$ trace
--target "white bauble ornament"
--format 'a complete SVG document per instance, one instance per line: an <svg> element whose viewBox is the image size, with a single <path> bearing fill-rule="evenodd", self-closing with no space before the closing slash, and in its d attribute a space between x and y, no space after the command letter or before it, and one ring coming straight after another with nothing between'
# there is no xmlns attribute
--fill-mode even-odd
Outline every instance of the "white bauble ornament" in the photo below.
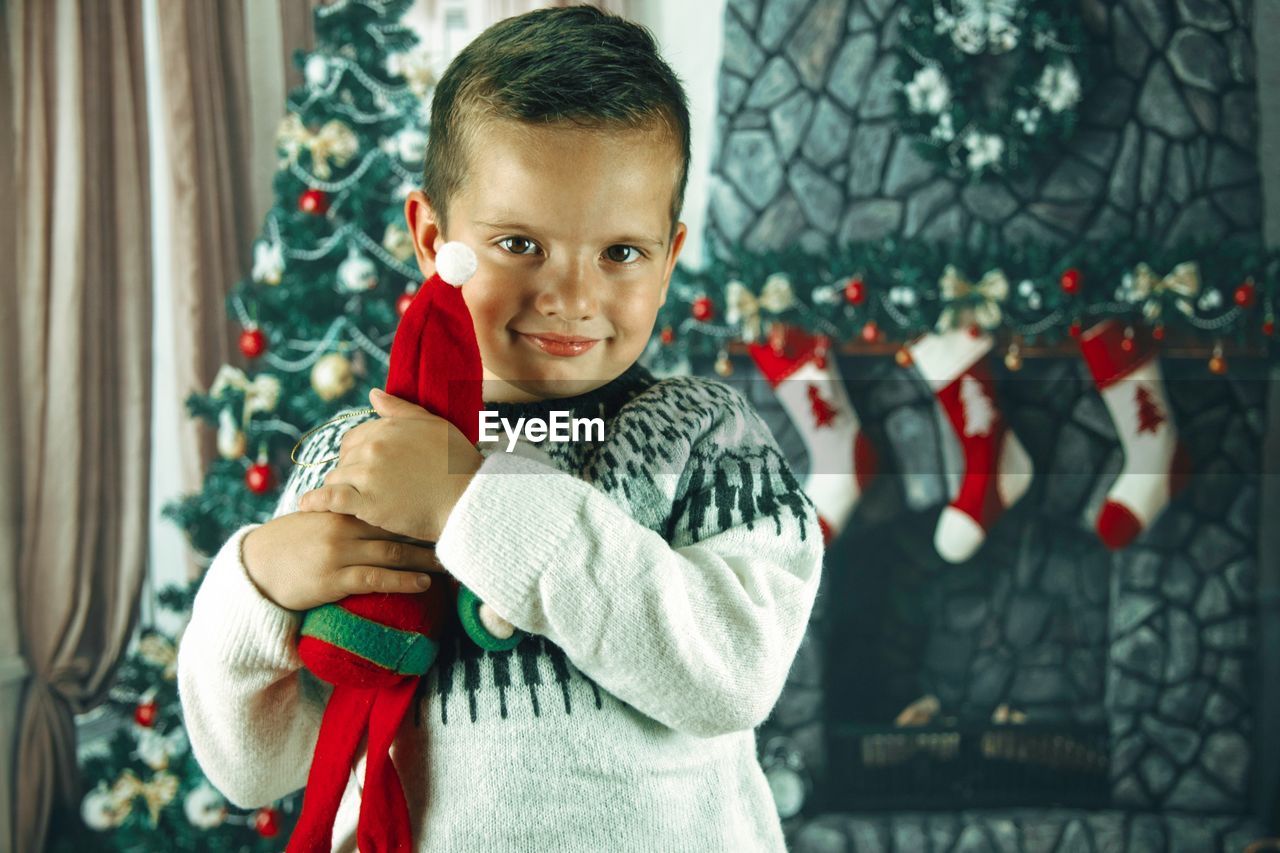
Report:
<svg viewBox="0 0 1280 853"><path fill-rule="evenodd" d="M117 827L121 824L130 811L130 803L121 801L106 785L100 785L85 796L82 801L81 816L85 824L95 831L103 831Z"/></svg>
<svg viewBox="0 0 1280 853"><path fill-rule="evenodd" d="M445 282L455 287L462 287L475 273L478 266L478 260L473 250L463 242L451 241L444 244L437 253L435 264L437 272Z"/></svg>
<svg viewBox="0 0 1280 853"><path fill-rule="evenodd" d="M410 127L402 130L395 135L397 149L400 159L407 162L419 162L424 159L426 151L428 138L426 134L415 128Z"/></svg>
<svg viewBox="0 0 1280 853"><path fill-rule="evenodd" d="M317 395L327 402L343 396L354 386L355 378L350 361L344 356L338 353L331 353L317 360L311 371L311 384Z"/></svg>
<svg viewBox="0 0 1280 853"><path fill-rule="evenodd" d="M348 257L338 266L338 279L344 291L351 292L364 292L376 287L378 280L376 267L370 259L353 246L349 251Z"/></svg>
<svg viewBox="0 0 1280 853"><path fill-rule="evenodd" d="M765 775L780 819L785 820L799 813L803 807L805 799L805 782L796 771L785 766L771 768Z"/></svg>
<svg viewBox="0 0 1280 853"><path fill-rule="evenodd" d="M216 443L218 452L222 458L230 460L238 459L243 457L246 449L246 437L230 408L226 407L219 412L219 423Z"/></svg>
<svg viewBox="0 0 1280 853"><path fill-rule="evenodd" d="M309 87L316 88L322 87L327 82L329 74L329 61L324 55L314 54L306 60L304 67L304 76Z"/></svg>
<svg viewBox="0 0 1280 853"><path fill-rule="evenodd" d="M227 815L226 803L220 794L207 783L202 783L188 794L184 802L184 811L189 822L194 826L201 829L209 829L222 825Z"/></svg>

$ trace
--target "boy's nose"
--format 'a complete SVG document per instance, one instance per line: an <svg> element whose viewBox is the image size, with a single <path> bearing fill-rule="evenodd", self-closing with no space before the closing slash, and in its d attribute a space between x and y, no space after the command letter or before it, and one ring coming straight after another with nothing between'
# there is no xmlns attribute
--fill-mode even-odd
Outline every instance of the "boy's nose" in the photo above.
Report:
<svg viewBox="0 0 1280 853"><path fill-rule="evenodd" d="M569 323L592 317L597 312L596 284L589 266L582 262L573 262L552 276L550 283L541 290L538 297L538 308L544 315L556 317Z"/></svg>

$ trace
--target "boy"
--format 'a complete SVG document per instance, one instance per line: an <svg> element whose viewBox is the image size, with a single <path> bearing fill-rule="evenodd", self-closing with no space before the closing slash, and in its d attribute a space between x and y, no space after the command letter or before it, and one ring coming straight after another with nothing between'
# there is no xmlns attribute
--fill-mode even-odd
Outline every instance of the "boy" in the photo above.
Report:
<svg viewBox="0 0 1280 853"><path fill-rule="evenodd" d="M503 453L504 441L475 450L449 423L399 399L370 395L380 416L339 420L308 441L304 459L342 458L326 467L295 468L271 522L243 527L221 549L202 584L180 649L179 684L193 750L211 781L239 806L261 806L304 785L328 688L302 669L295 649L301 610L362 591L419 592L432 571L449 571L528 637L512 651L485 654L463 637L446 643L423 683L416 719L401 727L394 750L420 851L783 851L774 804L755 756L753 729L769 715L811 614L823 552L816 516L761 419L736 390L700 377L657 380L636 362L650 336L686 231L678 221L689 161L688 115L683 92L646 30L588 7L546 9L503 21L479 36L452 63L435 90L424 190L410 195L405 211L424 276L445 240L463 241L479 255L479 271L463 286L483 360L485 406L511 422L560 410L606 421L603 442L524 442L522 453ZM349 782L334 832L335 847L353 850L364 759Z"/></svg>

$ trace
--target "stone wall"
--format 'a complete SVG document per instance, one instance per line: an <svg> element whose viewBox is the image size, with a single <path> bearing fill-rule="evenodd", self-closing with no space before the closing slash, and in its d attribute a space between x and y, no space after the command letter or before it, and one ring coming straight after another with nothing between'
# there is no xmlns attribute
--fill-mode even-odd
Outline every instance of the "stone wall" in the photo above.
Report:
<svg viewBox="0 0 1280 853"><path fill-rule="evenodd" d="M894 123L893 89L899 6L891 0L728 0L707 226L708 250L725 258L735 244L764 249L799 244L816 252L845 241L874 240L889 236L976 240L979 228L987 225L1006 240L1066 243L1103 235L1126 234L1174 244L1189 237L1261 236L1261 201L1257 163L1257 116L1250 0L1083 0L1081 9L1093 37L1102 45L1098 81L1081 106L1081 127L1062 158L1020 181L994 180L971 186L940 174L916 153Z"/></svg>

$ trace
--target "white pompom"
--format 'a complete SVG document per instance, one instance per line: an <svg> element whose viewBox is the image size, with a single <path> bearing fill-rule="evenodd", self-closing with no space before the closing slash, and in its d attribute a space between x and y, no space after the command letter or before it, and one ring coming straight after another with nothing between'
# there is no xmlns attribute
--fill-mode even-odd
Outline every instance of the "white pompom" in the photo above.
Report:
<svg viewBox="0 0 1280 853"><path fill-rule="evenodd" d="M477 270L478 262L474 251L466 244L456 241L446 242L438 251L435 260L436 270L442 280L455 287L460 287L468 281Z"/></svg>

